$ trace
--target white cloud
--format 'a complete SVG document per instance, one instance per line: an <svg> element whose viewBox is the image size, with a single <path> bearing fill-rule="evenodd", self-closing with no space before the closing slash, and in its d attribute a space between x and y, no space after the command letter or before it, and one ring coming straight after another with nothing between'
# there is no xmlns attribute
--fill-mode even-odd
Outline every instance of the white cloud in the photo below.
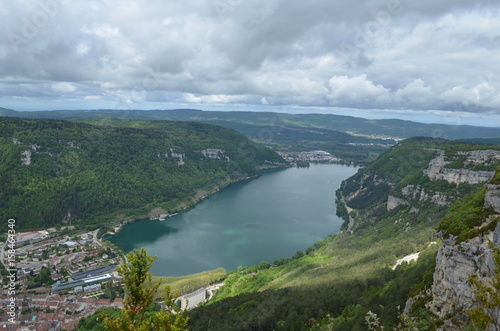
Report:
<svg viewBox="0 0 500 331"><path fill-rule="evenodd" d="M87 44L83 43L80 43L77 47L77 54L83 56L88 54L90 50L90 48Z"/></svg>
<svg viewBox="0 0 500 331"><path fill-rule="evenodd" d="M66 82L61 82L53 84L51 86L52 91L63 93L70 93L76 91L77 89L73 84Z"/></svg>
<svg viewBox="0 0 500 331"><path fill-rule="evenodd" d="M395 100L402 102L409 102L419 104L425 104L429 103L434 100L434 95L431 87L425 85L424 81L420 79L416 79L403 88L397 90L395 94Z"/></svg>
<svg viewBox="0 0 500 331"><path fill-rule="evenodd" d="M93 34L106 39L111 39L116 38L121 36L120 30L118 27L114 27L108 24L103 24L101 25L95 26L91 28L89 28L85 26L82 28L82 32L89 34Z"/></svg>
<svg viewBox="0 0 500 331"><path fill-rule="evenodd" d="M185 101L196 103L218 104L222 104L236 102L240 102L245 101L248 97L241 95L208 95L196 96L190 93L187 93L183 96Z"/></svg>
<svg viewBox="0 0 500 331"><path fill-rule="evenodd" d="M500 107L500 91L497 86L493 86L488 82L483 82L479 84L470 88L464 88L460 86L454 87L446 91L440 95L441 99L449 103L459 103L468 106L477 106L496 107Z"/></svg>
<svg viewBox="0 0 500 331"><path fill-rule="evenodd" d="M330 92L328 97L334 105L341 105L345 102L349 103L358 102L362 103L369 101L376 103L388 99L390 95L390 91L383 86L379 84L376 85L367 78L366 74L355 77L341 76L334 76L329 81Z"/></svg>
<svg viewBox="0 0 500 331"><path fill-rule="evenodd" d="M0 7L0 31L21 36L23 40L16 50L7 37L0 40L0 104L16 96L42 97L62 104L78 98L91 108L118 100L137 108L163 108L165 101L209 105L241 104L264 107L268 105L297 105L306 108L340 106L368 109L454 110L457 104L474 105L464 111L500 114L500 3L496 0L440 0L401 1L399 12L385 17L391 17L364 46L356 43L359 33L375 25L377 13L388 12L387 0L375 0L360 2L355 5L341 0L320 0L312 2L285 0L226 1L223 13L215 8L212 1L197 1L149 0L146 5L142 0L109 0L103 1L73 0L60 7L47 24L35 28L31 36L25 18L31 19L41 8L38 2L7 1ZM354 45L348 52L340 45ZM85 99L89 96L101 96L101 99Z"/></svg>

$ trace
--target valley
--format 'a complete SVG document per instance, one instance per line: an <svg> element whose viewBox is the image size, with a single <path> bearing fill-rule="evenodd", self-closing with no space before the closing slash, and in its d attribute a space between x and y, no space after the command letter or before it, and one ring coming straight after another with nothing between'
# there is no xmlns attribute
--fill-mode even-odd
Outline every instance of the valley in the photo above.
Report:
<svg viewBox="0 0 500 331"><path fill-rule="evenodd" d="M367 319L383 328L402 327L406 328L455 330L460 325L495 325L483 312L488 302L475 302L478 291L490 288L498 275L496 258L500 241L498 180L500 161L500 147L479 139L454 141L429 137L415 137L396 142L373 161L345 176L336 193L329 193L332 206L336 195L337 215L343 219L338 229L325 233L304 245L310 247L291 253L280 253L271 261L237 263L239 267L229 272L188 276L187 283L176 278L158 278L162 283L183 285L185 291L192 292L215 281L224 283L210 301L188 312L190 330L250 329L319 330L366 330ZM80 119L72 121L4 118L1 122L2 184L2 217L12 214L19 220L19 229L71 226L77 231L113 232L114 228L148 215L175 214L164 222L155 221L163 230L191 211L204 212L203 203L212 203L210 195L233 183L252 178L265 178L264 169L289 167L286 158L293 162L310 162L311 150L275 152L232 130L207 124L123 119ZM93 314L83 320L79 328L86 331L87 322L98 323ZM284 171L306 171L324 166L314 165L307 169L293 168ZM349 141L345 146L354 146L359 143ZM323 155L337 156L322 150Z"/></svg>

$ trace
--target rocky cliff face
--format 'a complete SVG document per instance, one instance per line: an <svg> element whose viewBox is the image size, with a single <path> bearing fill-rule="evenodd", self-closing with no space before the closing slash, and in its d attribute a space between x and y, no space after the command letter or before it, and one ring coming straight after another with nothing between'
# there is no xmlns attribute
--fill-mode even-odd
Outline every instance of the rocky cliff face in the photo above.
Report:
<svg viewBox="0 0 500 331"><path fill-rule="evenodd" d="M490 184L492 185L488 185L488 190L486 191L485 200L485 209L492 209L499 213L500 213L500 185L496 185Z"/></svg>
<svg viewBox="0 0 500 331"><path fill-rule="evenodd" d="M391 210L403 205L411 205L417 203L421 203L430 202L440 206L451 206L452 202L457 198L452 195L448 195L438 191L430 190L424 188L420 185L407 185L399 192L400 198L397 198L390 195L387 204L387 209ZM416 206L413 207L417 208Z"/></svg>
<svg viewBox="0 0 500 331"><path fill-rule="evenodd" d="M464 184L475 185L482 184L492 179L496 171L466 169L470 167L474 168L493 166L500 158L500 151L490 150L484 150L464 152L459 152L446 156L445 150L436 150L438 156L431 160L428 167L423 170L423 175L433 181L444 180L451 184ZM458 197L435 190L427 189L421 185L410 185L404 187L398 192L394 192L398 196L389 195L387 203L387 210L391 210L404 205L412 205L412 201L421 203L428 202L441 206L445 206L449 207ZM458 159L462 159L462 166L465 168L448 168L447 166Z"/></svg>
<svg viewBox="0 0 500 331"><path fill-rule="evenodd" d="M454 237L445 240L439 249L437 257L433 283L431 291L432 301L427 305L430 311L437 315L441 319L446 321L442 330L461 330L461 326L466 325L469 321L466 311L474 306L475 289L469 280L471 276L476 275L481 283L488 284L495 275L494 251L500 247L500 223L494 230L485 234L481 234L465 242L457 243ZM486 219L481 227L486 226L497 217L500 217L500 189L499 185L489 185L485 198L485 209L493 209L499 214L490 216Z"/></svg>
<svg viewBox="0 0 500 331"><path fill-rule="evenodd" d="M452 145L448 146L434 145L428 142L414 145L411 149L403 144L394 148L385 158L381 158L373 165L360 172L359 176L349 179L341 189L342 197L338 202L345 206L349 213L348 217L344 215L344 219L348 222L348 231L353 232L369 223L373 223L408 207L408 221L417 220L439 221L453 202L465 195L471 193L474 188L491 180L495 174L494 169L500 162L500 150L489 149L483 150L458 151Z"/></svg>
<svg viewBox="0 0 500 331"><path fill-rule="evenodd" d="M453 162L450 160L446 160L445 151L443 150L438 150L439 155L431 161L428 168L424 170L424 174L432 180L445 180L450 183L460 184L461 183L468 183L472 185L483 183L491 179L495 173L494 171L477 170L468 169L480 165L488 165L500 159L500 151L492 150L487 150L464 152L459 152L454 156L449 159L463 158L463 168L450 168L446 166Z"/></svg>

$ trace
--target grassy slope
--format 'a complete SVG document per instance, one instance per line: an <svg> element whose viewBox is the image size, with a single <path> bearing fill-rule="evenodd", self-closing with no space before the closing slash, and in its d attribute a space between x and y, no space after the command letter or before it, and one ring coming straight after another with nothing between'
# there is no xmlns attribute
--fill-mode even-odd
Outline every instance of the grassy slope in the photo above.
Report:
<svg viewBox="0 0 500 331"><path fill-rule="evenodd" d="M496 169L498 170L497 171L495 177L492 179L491 184L493 184L500 185L500 167Z"/></svg>
<svg viewBox="0 0 500 331"><path fill-rule="evenodd" d="M383 317L385 325L393 326L397 324L398 306L403 306L407 298L425 279L429 279L428 270L432 267L438 245L428 245L435 240L434 224L422 224L409 231L390 229L392 221L388 221L354 235L341 234L326 240L320 248L286 265L259 271L255 274L249 274L245 271L231 274L225 281L225 285L209 305L192 311L190 330L218 330L223 329L246 330L252 328L257 330L280 329L301 330L312 326L308 321L312 318L317 320L326 319L325 324L330 323L327 314L337 319L334 330L365 330L364 316L370 310ZM418 264L412 263L410 267L400 267L395 272L391 270L397 259L415 252L419 252L428 257L420 260ZM359 304L357 312L347 320L342 319L345 314L346 307L354 307ZM407 272L413 275L410 283L404 283L408 278Z"/></svg>
<svg viewBox="0 0 500 331"><path fill-rule="evenodd" d="M178 277L153 277L153 282L161 281L161 287L168 285L172 291L177 292L181 294L192 292L204 286L215 283L219 282L227 277L227 272L222 268L218 268L218 269L206 271L199 273Z"/></svg>

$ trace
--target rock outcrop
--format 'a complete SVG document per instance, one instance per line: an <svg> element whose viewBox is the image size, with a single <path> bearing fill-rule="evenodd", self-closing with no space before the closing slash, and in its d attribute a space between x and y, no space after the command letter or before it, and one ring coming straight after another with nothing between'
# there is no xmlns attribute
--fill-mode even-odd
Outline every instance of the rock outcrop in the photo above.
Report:
<svg viewBox="0 0 500 331"><path fill-rule="evenodd" d="M499 224L493 234L476 237L468 241L457 244L446 240L439 249L436 261L436 267L434 275L434 282L432 288L433 300L429 306L430 310L442 319L449 315L454 315L458 312L462 314L473 306L474 290L468 279L473 275L477 274L481 282L488 282L494 274L496 266L493 257L494 250L490 246L489 242L499 242L500 238L500 226ZM467 316L461 316L462 319Z"/></svg>
<svg viewBox="0 0 500 331"><path fill-rule="evenodd" d="M32 151L30 150L26 150L21 153L22 157L21 156L21 161L23 165L31 165L32 161Z"/></svg>
<svg viewBox="0 0 500 331"><path fill-rule="evenodd" d="M428 304L428 308L441 319L446 320L443 330L461 330L457 323L464 325L468 324L467 310L474 307L475 289L469 280L471 276L476 275L479 281L484 284L489 284L497 267L494 260L494 252L500 245L500 223L494 230L488 233L479 235L465 242L456 243L454 238L444 240L438 252L432 288L432 301ZM485 201L485 209L494 208L498 213L500 210L500 185L489 185ZM498 216L492 216L485 220L485 224Z"/></svg>
<svg viewBox="0 0 500 331"><path fill-rule="evenodd" d="M354 232L371 224L375 224L386 217L401 217L411 224L424 221L438 223L456 200L473 192L477 186L482 185L490 181L495 175L494 169L500 164L500 150L489 149L464 150L468 147L453 143L445 144L441 141L429 141L418 139L410 139L395 146L392 151L344 182L339 190L341 198L337 201L343 205L342 216L345 222L344 227L349 232Z"/></svg>
<svg viewBox="0 0 500 331"><path fill-rule="evenodd" d="M395 197L391 195L389 195L387 203L387 210L392 210L400 206L404 205L408 205L408 202L405 200L398 198Z"/></svg>
<svg viewBox="0 0 500 331"><path fill-rule="evenodd" d="M500 185L496 185L490 184L486 192L485 199L485 209L492 209L499 213L500 213Z"/></svg>
<svg viewBox="0 0 500 331"><path fill-rule="evenodd" d="M472 185L480 184L488 181L495 175L495 171L473 170L468 169L469 166L487 165L500 159L500 151L490 150L479 150L467 152L460 152L456 154L465 158L463 165L464 168L447 168L446 166L452 162L446 160L445 152L439 149L439 155L431 161L428 168L424 170L424 175L428 177L432 180L445 180L451 183L459 184L464 183L468 183Z"/></svg>
<svg viewBox="0 0 500 331"><path fill-rule="evenodd" d="M201 151L202 154L206 157L212 159L224 160L229 162L230 160L230 158L224 155L225 151L221 149L209 148Z"/></svg>

